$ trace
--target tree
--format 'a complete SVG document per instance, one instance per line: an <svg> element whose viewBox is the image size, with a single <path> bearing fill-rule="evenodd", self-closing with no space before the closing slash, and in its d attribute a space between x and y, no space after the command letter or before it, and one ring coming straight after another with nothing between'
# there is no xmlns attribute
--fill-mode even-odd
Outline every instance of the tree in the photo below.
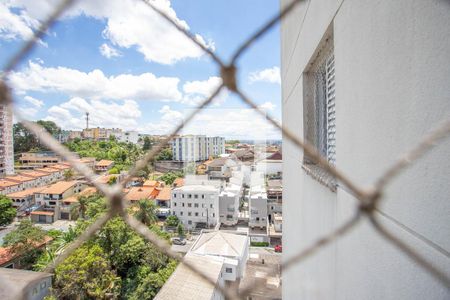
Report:
<svg viewBox="0 0 450 300"><path fill-rule="evenodd" d="M108 185L113 185L117 182L117 178L116 176L113 176L109 177L109 178L107 182Z"/></svg>
<svg viewBox="0 0 450 300"><path fill-rule="evenodd" d="M151 137L145 136L143 140L144 141L143 148L141 148L145 151L150 150L152 147L154 143L152 139L150 138Z"/></svg>
<svg viewBox="0 0 450 300"><path fill-rule="evenodd" d="M177 216L175 215L171 215L166 218L166 226L173 227L174 227L178 226L179 222L179 220Z"/></svg>
<svg viewBox="0 0 450 300"><path fill-rule="evenodd" d="M61 128L59 127L52 121L38 120L36 123L43 127L49 134L53 135L57 134L61 132Z"/></svg>
<svg viewBox="0 0 450 300"><path fill-rule="evenodd" d="M120 292L121 280L116 274L107 258L108 256L99 245L94 244L92 245L85 245L79 248L60 265L55 269L55 289L58 299L95 299L118 298Z"/></svg>
<svg viewBox="0 0 450 300"><path fill-rule="evenodd" d="M177 232L180 238L184 237L184 227L182 223L179 223L177 226Z"/></svg>
<svg viewBox="0 0 450 300"><path fill-rule="evenodd" d="M161 180L167 185L172 185L176 178L181 177L177 174L172 172L168 172L159 177L159 180Z"/></svg>
<svg viewBox="0 0 450 300"><path fill-rule="evenodd" d="M83 196L79 196L78 199L78 201L73 204L72 205L70 211L71 215L71 219L74 220L80 218L84 219L85 217L85 213L87 209L87 206L90 200L89 197Z"/></svg>
<svg viewBox="0 0 450 300"><path fill-rule="evenodd" d="M0 195L0 226L8 225L9 224L13 221L15 216L16 216L16 210L12 205L12 201L4 195Z"/></svg>
<svg viewBox="0 0 450 300"><path fill-rule="evenodd" d="M33 150L36 151L40 151L46 149L39 141L36 136L27 129L23 124L19 122L13 125L13 129L14 151L15 153L28 152ZM35 123L40 125L48 132L52 135L58 134L62 130L52 121L48 121L40 120Z"/></svg>
<svg viewBox="0 0 450 300"><path fill-rule="evenodd" d="M158 161L168 160L172 160L173 158L172 150L169 148L163 148L160 153L156 156L155 160Z"/></svg>
<svg viewBox="0 0 450 300"><path fill-rule="evenodd" d="M153 201L146 199L142 199L138 201L137 206L138 209L135 214L136 219L137 219L146 225L150 225L156 222L157 220L156 212L157 208Z"/></svg>
<svg viewBox="0 0 450 300"><path fill-rule="evenodd" d="M64 171L64 177L66 181L70 180L74 177L74 173L73 169L66 169L68 170Z"/></svg>
<svg viewBox="0 0 450 300"><path fill-rule="evenodd" d="M3 246L9 246L13 252L21 256L20 263L22 265L27 265L33 263L39 255L41 251L36 247L44 242L46 234L45 231L35 226L28 220L22 220L17 228L13 231L7 234L3 239Z"/></svg>
<svg viewBox="0 0 450 300"><path fill-rule="evenodd" d="M108 172L108 174L118 174L120 173L119 169L115 166L116 167L112 167Z"/></svg>

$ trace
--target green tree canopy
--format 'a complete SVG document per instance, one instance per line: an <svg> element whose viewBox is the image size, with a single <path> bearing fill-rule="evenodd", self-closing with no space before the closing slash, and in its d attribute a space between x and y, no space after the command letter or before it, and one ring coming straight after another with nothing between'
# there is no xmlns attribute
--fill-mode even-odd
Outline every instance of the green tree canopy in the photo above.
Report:
<svg viewBox="0 0 450 300"><path fill-rule="evenodd" d="M152 200L145 199L141 199L137 204L137 210L134 216L137 219L146 225L150 225L154 223L158 220L156 214L156 212L157 208L155 204Z"/></svg>
<svg viewBox="0 0 450 300"><path fill-rule="evenodd" d="M12 201L4 195L0 195L0 226L8 225L9 224L13 221L15 216L16 216L16 210L12 205Z"/></svg>
<svg viewBox="0 0 450 300"><path fill-rule="evenodd" d="M117 298L120 292L121 282L120 278L112 268L110 263L107 258L108 254L104 252L100 246L95 244L91 245L86 245L79 248L60 265L56 269L55 284L57 297L63 299L96 299Z"/></svg>
<svg viewBox="0 0 450 300"><path fill-rule="evenodd" d="M173 158L172 150L169 148L165 148L156 156L155 160L158 161L168 160L172 160Z"/></svg>
<svg viewBox="0 0 450 300"><path fill-rule="evenodd" d="M174 227L178 226L179 222L179 220L177 216L175 215L169 215L166 219L166 225L170 227Z"/></svg>

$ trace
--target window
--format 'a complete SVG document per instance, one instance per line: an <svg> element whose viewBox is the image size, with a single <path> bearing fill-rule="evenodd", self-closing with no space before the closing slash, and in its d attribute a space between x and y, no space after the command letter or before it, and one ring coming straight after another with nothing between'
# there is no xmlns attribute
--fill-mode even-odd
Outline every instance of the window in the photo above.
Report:
<svg viewBox="0 0 450 300"><path fill-rule="evenodd" d="M180 216L183 216L183 213L184 212L180 211Z"/></svg>
<svg viewBox="0 0 450 300"><path fill-rule="evenodd" d="M192 225L192 221L190 219L188 222L188 225Z"/></svg>
<svg viewBox="0 0 450 300"><path fill-rule="evenodd" d="M188 212L188 216L191 216L193 214L190 212Z"/></svg>
<svg viewBox="0 0 450 300"><path fill-rule="evenodd" d="M190 203L188 203L188 207L192 207L192 204Z"/></svg>
<svg viewBox="0 0 450 300"><path fill-rule="evenodd" d="M173 197L176 198L176 194L173 194Z"/></svg>
<svg viewBox="0 0 450 300"><path fill-rule="evenodd" d="M198 202L197 204L196 202L194 205L195 208L198 208L199 206Z"/></svg>
<svg viewBox="0 0 450 300"><path fill-rule="evenodd" d="M213 208L213 204L210 204L210 208Z"/></svg>
<svg viewBox="0 0 450 300"><path fill-rule="evenodd" d="M177 205L176 201L175 203L174 201L174 207L178 206Z"/></svg>
<svg viewBox="0 0 450 300"><path fill-rule="evenodd" d="M199 213L197 212L195 212L195 216L198 217L199 215Z"/></svg>
<svg viewBox="0 0 450 300"><path fill-rule="evenodd" d="M225 271L227 273L232 273L232 268L226 268Z"/></svg>
<svg viewBox="0 0 450 300"><path fill-rule="evenodd" d="M203 200L205 197L205 195L204 194L201 195L202 197Z"/></svg>
<svg viewBox="0 0 450 300"><path fill-rule="evenodd" d="M182 206L183 207L185 207L185 203L183 201Z"/></svg>
<svg viewBox="0 0 450 300"><path fill-rule="evenodd" d="M303 105L304 135L307 141L316 147L321 155L326 158L330 163L335 164L336 160L336 136L335 89L335 65L332 34L327 34L328 36L320 45L314 56L314 60L310 66L304 77L304 100ZM311 158L305 156L304 162L307 164L316 164Z"/></svg>
<svg viewBox="0 0 450 300"><path fill-rule="evenodd" d="M186 198L184 196L186 195L182 194L182 198Z"/></svg>
<svg viewBox="0 0 450 300"><path fill-rule="evenodd" d="M191 194L188 194L188 197L189 199L193 197L192 196Z"/></svg>
<svg viewBox="0 0 450 300"><path fill-rule="evenodd" d="M193 196L195 197L193 198L198 199L198 195L197 194Z"/></svg>

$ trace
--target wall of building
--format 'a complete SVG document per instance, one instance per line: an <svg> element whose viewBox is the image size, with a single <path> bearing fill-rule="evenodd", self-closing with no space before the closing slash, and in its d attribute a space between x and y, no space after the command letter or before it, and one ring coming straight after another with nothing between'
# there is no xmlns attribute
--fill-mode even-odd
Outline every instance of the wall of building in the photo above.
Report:
<svg viewBox="0 0 450 300"><path fill-rule="evenodd" d="M6 175L10 175L14 173L13 133L12 127L13 125L13 118L11 110L5 105L0 105L0 178Z"/></svg>
<svg viewBox="0 0 450 300"><path fill-rule="evenodd" d="M333 32L336 82L336 165L360 185L369 185L403 153L417 143L421 137L450 116L450 38L450 4L445 1L421 1L319 0L302 2L295 11L282 21L282 88L283 124L299 137L303 137L303 107L304 79L301 73L307 69L327 29ZM443 299L448 297L448 292L443 285L376 233L368 222L363 223L333 245L328 246L301 263L283 272L283 296L288 299L416 299L424 298ZM397 236L450 276L450 260L446 254L450 251L449 193L450 161L446 158L450 152L450 141L445 141L428 155L412 166L389 185L380 209L381 222ZM353 213L356 203L355 198L340 186L334 193L305 173L301 167L302 151L284 138L283 147L284 249L284 259L289 258L343 222ZM281 0L282 7L291 1Z"/></svg>

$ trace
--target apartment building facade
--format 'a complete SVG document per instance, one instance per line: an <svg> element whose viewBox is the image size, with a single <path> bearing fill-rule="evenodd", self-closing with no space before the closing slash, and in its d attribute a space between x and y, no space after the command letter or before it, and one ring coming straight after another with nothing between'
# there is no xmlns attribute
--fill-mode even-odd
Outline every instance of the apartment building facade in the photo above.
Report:
<svg viewBox="0 0 450 300"><path fill-rule="evenodd" d="M384 171L404 153L418 143L426 133L435 128L450 116L450 13L449 1L400 0L396 1L345 0L341 1L318 0L301 2L281 23L282 124L293 133L317 147L321 154L359 186L370 187ZM448 288L393 245L380 236L368 222L363 222L341 238L310 256L306 260L283 271L283 297L290 299L448 299ZM450 224L448 220L450 187L448 183L450 176L450 141L446 140L390 183L376 214L385 227L410 247L417 250L425 259L450 277ZM292 142L283 138L283 252L284 260L292 257L349 219L359 204L351 192L324 172ZM281 7L288 5L292 0L281 0Z"/></svg>
<svg viewBox="0 0 450 300"><path fill-rule="evenodd" d="M206 160L212 156L218 156L225 153L225 139L222 137L209 137L202 135L186 135L174 138L171 142L171 146L173 155L173 160L178 161L199 161Z"/></svg>
<svg viewBox="0 0 450 300"><path fill-rule="evenodd" d="M5 105L0 105L0 178L9 175L14 174L14 161L13 138L13 117L10 108Z"/></svg>
<svg viewBox="0 0 450 300"><path fill-rule="evenodd" d="M219 222L219 188L212 185L186 185L181 187L175 188L172 190L170 207L172 215L176 215L187 229L192 229L202 227L213 227Z"/></svg>

